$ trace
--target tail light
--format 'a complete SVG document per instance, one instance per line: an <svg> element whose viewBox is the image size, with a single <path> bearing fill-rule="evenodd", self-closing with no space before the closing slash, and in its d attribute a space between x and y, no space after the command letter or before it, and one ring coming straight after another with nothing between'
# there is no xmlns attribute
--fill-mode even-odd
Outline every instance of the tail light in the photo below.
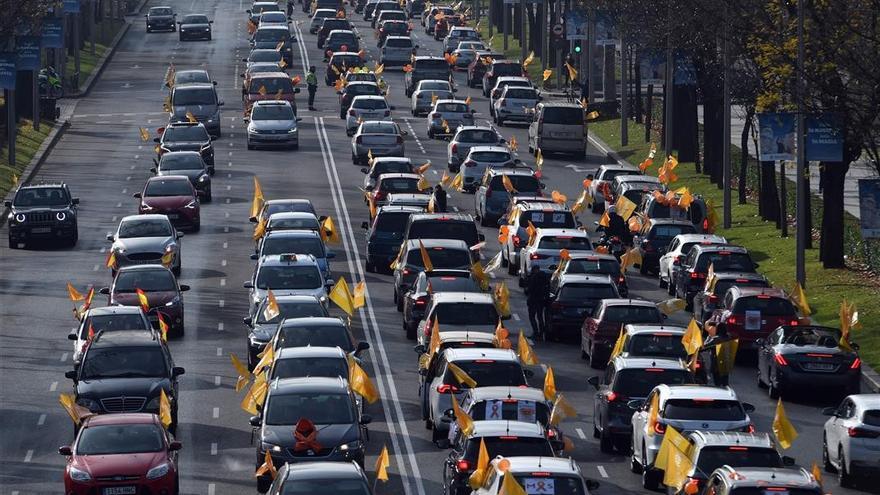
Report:
<svg viewBox="0 0 880 495"><path fill-rule="evenodd" d="M709 221L707 217L706 219L704 219L702 223L702 227L704 231L708 231L709 229Z"/></svg>
<svg viewBox="0 0 880 495"><path fill-rule="evenodd" d="M651 252L655 251L655 249L652 245L650 241L646 240L641 243L641 248L646 252Z"/></svg>
<svg viewBox="0 0 880 495"><path fill-rule="evenodd" d="M626 397L623 396L612 391L607 393L606 394L606 399L609 403L612 402L621 402L626 400Z"/></svg>
<svg viewBox="0 0 880 495"><path fill-rule="evenodd" d="M852 427L848 429L848 436L855 438L876 438L880 436L880 432L856 427Z"/></svg>
<svg viewBox="0 0 880 495"><path fill-rule="evenodd" d="M362 136L358 136L356 139L356 143L358 144L362 144L363 143L363 139Z"/></svg>
<svg viewBox="0 0 880 495"><path fill-rule="evenodd" d="M376 191L374 195L374 199L378 201L382 201L386 199L387 197L387 193L383 191Z"/></svg>
<svg viewBox="0 0 880 495"><path fill-rule="evenodd" d="M356 116L356 113L354 109L350 109L348 113L349 116Z"/></svg>
<svg viewBox="0 0 880 495"><path fill-rule="evenodd" d="M673 265L676 266L680 266L681 264L682 256L676 256L673 261Z"/></svg>
<svg viewBox="0 0 880 495"><path fill-rule="evenodd" d="M464 162L464 165L467 167L474 167L478 164L474 161L472 160L468 160Z"/></svg>
<svg viewBox="0 0 880 495"><path fill-rule="evenodd" d="M531 254L530 257L531 260L537 260L544 259L545 257L545 256L535 253L536 254Z"/></svg>
<svg viewBox="0 0 880 495"><path fill-rule="evenodd" d="M736 316L735 315L731 315L726 321L726 323L729 325L734 325L738 324L738 320Z"/></svg>
<svg viewBox="0 0 880 495"><path fill-rule="evenodd" d="M404 268L402 272L403 275L409 275L411 272L408 268Z"/></svg>
<svg viewBox="0 0 880 495"><path fill-rule="evenodd" d="M696 495L699 491L699 480L694 478L689 478L683 489L685 495Z"/></svg>
<svg viewBox="0 0 880 495"><path fill-rule="evenodd" d="M706 276L707 275L699 272L693 272L690 274L690 278L694 280L697 279L705 278Z"/></svg>
<svg viewBox="0 0 880 495"><path fill-rule="evenodd" d="M850 369L856 370L854 369L859 369L861 365L861 361L860 358L857 357L853 362L850 367Z"/></svg>
<svg viewBox="0 0 880 495"><path fill-rule="evenodd" d="M443 384L442 384L437 387L437 392L443 394L451 393L455 393L459 392L459 388L453 385Z"/></svg>
<svg viewBox="0 0 880 495"><path fill-rule="evenodd" d="M618 279L618 284L623 284L627 281L626 280L625 276L621 275Z"/></svg>
<svg viewBox="0 0 880 495"><path fill-rule="evenodd" d="M416 300L414 304L417 306L425 306L427 303L427 297L423 296Z"/></svg>
<svg viewBox="0 0 880 495"><path fill-rule="evenodd" d="M794 319L789 322L790 327L791 326L797 326L799 324L799 320L798 319Z"/></svg>
<svg viewBox="0 0 880 495"><path fill-rule="evenodd" d="M513 238L513 243L514 247L518 248L519 247L521 242L521 238L517 235L514 235Z"/></svg>
<svg viewBox="0 0 880 495"><path fill-rule="evenodd" d="M458 149L458 145L457 143L453 143L451 147L451 151L453 154L457 153Z"/></svg>
<svg viewBox="0 0 880 495"><path fill-rule="evenodd" d="M778 365L783 366L788 366L788 363L784 356L780 355L781 354L778 354L774 355L774 360Z"/></svg>
<svg viewBox="0 0 880 495"><path fill-rule="evenodd" d="M557 436L557 432L553 429L548 429L547 432L547 436L550 438L554 438Z"/></svg>
<svg viewBox="0 0 880 495"><path fill-rule="evenodd" d="M717 302L719 298L717 295L711 294L708 297L708 302L711 303L717 303Z"/></svg>
<svg viewBox="0 0 880 495"><path fill-rule="evenodd" d="M664 434L666 429L666 425L658 421L658 422L655 423L653 427L653 431L658 434Z"/></svg>
<svg viewBox="0 0 880 495"><path fill-rule="evenodd" d="M456 463L456 467L459 472L465 472L470 470L470 462L466 460L460 460Z"/></svg>

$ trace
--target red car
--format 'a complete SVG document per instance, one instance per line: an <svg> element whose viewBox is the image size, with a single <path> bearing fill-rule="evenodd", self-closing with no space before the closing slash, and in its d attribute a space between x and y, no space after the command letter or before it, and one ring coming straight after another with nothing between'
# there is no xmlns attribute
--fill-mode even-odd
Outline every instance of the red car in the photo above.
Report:
<svg viewBox="0 0 880 495"><path fill-rule="evenodd" d="M662 324L665 317L653 302L644 300L632 299L604 299L595 309L592 314L584 319L581 329L581 354L583 359L589 357L591 367L595 369L604 368L608 361L615 343L620 333L622 325L629 324Z"/></svg>
<svg viewBox="0 0 880 495"><path fill-rule="evenodd" d="M720 309L716 309L710 321L726 323L728 334L734 338L739 338L739 351L754 351L758 349L757 341L768 337L770 333L780 326L796 326L800 323L797 311L785 292L780 289L771 288L732 286L724 296Z"/></svg>
<svg viewBox="0 0 880 495"><path fill-rule="evenodd" d="M141 200L138 208L139 214L163 214L167 216L174 227L179 229L187 227L195 231L200 230L200 204L197 191L186 176L169 175L153 177L148 180L142 192L134 193L132 196Z"/></svg>
<svg viewBox="0 0 880 495"><path fill-rule="evenodd" d="M137 290L140 289L146 297L149 310L147 314L148 319L154 328L159 328L159 312L169 327L169 334L180 336L184 335L184 303L182 293L191 289L186 284L178 284L177 280L170 269L157 264L123 266L116 274L111 287L102 287L99 292L109 296L108 305L141 306Z"/></svg>
<svg viewBox="0 0 880 495"><path fill-rule="evenodd" d="M177 458L182 445L167 432L155 414L138 413L91 416L84 420L73 444L59 448L59 453L67 457L67 465L64 473L65 495L113 494L139 494L143 493L175 495L179 493L179 482Z"/></svg>

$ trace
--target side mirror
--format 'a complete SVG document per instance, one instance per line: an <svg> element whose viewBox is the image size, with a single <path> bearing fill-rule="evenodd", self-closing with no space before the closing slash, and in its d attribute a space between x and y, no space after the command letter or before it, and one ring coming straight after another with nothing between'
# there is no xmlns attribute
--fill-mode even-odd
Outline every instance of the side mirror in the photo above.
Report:
<svg viewBox="0 0 880 495"><path fill-rule="evenodd" d="M243 283L243 288L249 289L253 289L254 287L253 283L251 281L247 281Z"/></svg>
<svg viewBox="0 0 880 495"><path fill-rule="evenodd" d="M426 347L423 343L418 345L414 346L413 350L418 354L425 354L427 351Z"/></svg>
<svg viewBox="0 0 880 495"><path fill-rule="evenodd" d="M587 381L588 384L592 385L595 389L599 389L599 377L597 376L591 376Z"/></svg>
<svg viewBox="0 0 880 495"><path fill-rule="evenodd" d="M112 242L115 241L115 235L113 234L107 234L106 237L107 240Z"/></svg>
<svg viewBox="0 0 880 495"><path fill-rule="evenodd" d="M837 408L835 407L826 407L822 409L822 415L834 417L836 416Z"/></svg>
<svg viewBox="0 0 880 495"><path fill-rule="evenodd" d="M258 415L254 415L256 416L251 416L249 419L249 424L253 427L259 427L262 425L262 421L260 416Z"/></svg>
<svg viewBox="0 0 880 495"><path fill-rule="evenodd" d="M181 284L179 287L179 289L181 292L185 292L190 290L191 288L190 286L185 284Z"/></svg>
<svg viewBox="0 0 880 495"><path fill-rule="evenodd" d="M257 223L257 218L256 216L252 216L250 217L249 218L249 222L253 223Z"/></svg>
<svg viewBox="0 0 880 495"><path fill-rule="evenodd" d="M782 457L783 465L786 466L794 466L796 461L793 457L785 456Z"/></svg>
<svg viewBox="0 0 880 495"><path fill-rule="evenodd" d="M246 12L246 13L250 14L252 13L251 9L247 9Z"/></svg>
<svg viewBox="0 0 880 495"><path fill-rule="evenodd" d="M71 332L67 335L68 340L77 340L78 337L76 332L75 330Z"/></svg>
<svg viewBox="0 0 880 495"><path fill-rule="evenodd" d="M153 142L158 143L160 142L160 138L156 137L157 138L153 138Z"/></svg>
<svg viewBox="0 0 880 495"><path fill-rule="evenodd" d="M595 179L593 174L588 174L586 177L586 179L591 180Z"/></svg>
<svg viewBox="0 0 880 495"><path fill-rule="evenodd" d="M255 253L253 254L251 254L250 257L251 260L256 260L258 259L258 255Z"/></svg>
<svg viewBox="0 0 880 495"><path fill-rule="evenodd" d="M586 479L585 482L587 489L591 491L597 490L600 486L600 482L590 479Z"/></svg>
<svg viewBox="0 0 880 495"><path fill-rule="evenodd" d="M247 63L248 62L247 58L243 58L242 61L243 62Z"/></svg>
<svg viewBox="0 0 880 495"><path fill-rule="evenodd" d="M637 400L631 400L627 402L627 407L628 407L632 410L637 410L641 408L645 401L636 399Z"/></svg>
<svg viewBox="0 0 880 495"><path fill-rule="evenodd" d="M364 188L366 192L367 191L371 191L374 190L374 186L372 185L368 185Z"/></svg>
<svg viewBox="0 0 880 495"><path fill-rule="evenodd" d="M148 170L152 173L157 175L158 171L156 167L153 167Z"/></svg>
<svg viewBox="0 0 880 495"><path fill-rule="evenodd" d="M362 341L357 344L354 354L356 355L370 348L370 344L367 342Z"/></svg>
<svg viewBox="0 0 880 495"><path fill-rule="evenodd" d="M80 204L80 198L76 197L74 198L72 198L72 204L76 205Z"/></svg>
<svg viewBox="0 0 880 495"><path fill-rule="evenodd" d="M747 403L742 403L743 408L747 413L751 413L755 411L755 407L753 404Z"/></svg>
<svg viewBox="0 0 880 495"><path fill-rule="evenodd" d="M336 256L335 252L331 251L327 251L324 256L328 259L334 259Z"/></svg>
<svg viewBox="0 0 880 495"><path fill-rule="evenodd" d="M65 378L72 380L75 380L77 375L76 370L70 370L64 373Z"/></svg>
<svg viewBox="0 0 880 495"><path fill-rule="evenodd" d="M524 369L523 371L525 376L528 378L532 378L534 375L534 371L530 369Z"/></svg>
<svg viewBox="0 0 880 495"><path fill-rule="evenodd" d="M755 269L759 268L760 264L759 266L759 263L753 263L753 265Z"/></svg>
<svg viewBox="0 0 880 495"><path fill-rule="evenodd" d="M218 82L216 81L212 81L212 84L215 86L219 85L218 84Z"/></svg>
<svg viewBox="0 0 880 495"><path fill-rule="evenodd" d="M110 288L108 287L102 287L99 291L99 293L105 295L109 295L110 293Z"/></svg>
<svg viewBox="0 0 880 495"><path fill-rule="evenodd" d="M253 318L251 317L244 317L242 320L245 325L252 328L253 326Z"/></svg>
<svg viewBox="0 0 880 495"><path fill-rule="evenodd" d="M132 196L134 198L141 199L142 197L142 193L140 192L135 192L137 193L133 193Z"/></svg>
<svg viewBox="0 0 880 495"><path fill-rule="evenodd" d="M224 106L225 104L224 100L219 100L217 104L217 106ZM216 85L216 82L215 83Z"/></svg>
<svg viewBox="0 0 880 495"><path fill-rule="evenodd" d="M177 366L176 366L172 368L172 377L176 377L185 374L185 368Z"/></svg>
<svg viewBox="0 0 880 495"><path fill-rule="evenodd" d="M519 159L515 159L514 162L514 164L520 164L523 162Z"/></svg>
<svg viewBox="0 0 880 495"><path fill-rule="evenodd" d="M176 238L179 239L184 237L184 233L182 232L177 232L176 234Z"/></svg>
<svg viewBox="0 0 880 495"><path fill-rule="evenodd" d="M365 174L369 173L369 169L365 167L361 167L363 168L360 168L361 173Z"/></svg>
<svg viewBox="0 0 880 495"><path fill-rule="evenodd" d="M428 370L423 368L422 368L418 370L418 374L423 377L427 376L428 374Z"/></svg>
<svg viewBox="0 0 880 495"><path fill-rule="evenodd" d="M485 235L483 233L479 233L478 236L478 240L482 242L483 241L485 241Z"/></svg>
<svg viewBox="0 0 880 495"><path fill-rule="evenodd" d="M372 422L372 418L371 416L367 414L363 414L360 419L359 422L360 425L366 425L371 423Z"/></svg>
<svg viewBox="0 0 880 495"><path fill-rule="evenodd" d="M369 229L369 225L367 221L363 221L365 222L362 222L361 227L362 229L367 230Z"/></svg>
<svg viewBox="0 0 880 495"><path fill-rule="evenodd" d="M12 202L13 201L8 200L4 201L4 207L9 208L13 207L12 206Z"/></svg>
<svg viewBox="0 0 880 495"><path fill-rule="evenodd" d="M63 446L58 448L58 453L62 455L69 456L73 455L72 454L72 450L70 446Z"/></svg>

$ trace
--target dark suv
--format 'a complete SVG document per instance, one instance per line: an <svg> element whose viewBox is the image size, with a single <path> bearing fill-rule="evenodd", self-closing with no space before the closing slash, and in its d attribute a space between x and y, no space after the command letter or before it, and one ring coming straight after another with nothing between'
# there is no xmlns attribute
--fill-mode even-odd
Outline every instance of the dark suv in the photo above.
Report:
<svg viewBox="0 0 880 495"><path fill-rule="evenodd" d="M177 424L178 398L178 377L184 374L184 368L175 366L168 348L156 332L142 330L133 330L121 332L98 332L87 347L80 364L76 369L65 373L65 377L73 380L76 403L94 413L131 413L138 412L159 413L161 390L167 396L171 410L171 424L168 431L174 432Z"/></svg>
<svg viewBox="0 0 880 495"><path fill-rule="evenodd" d="M450 80L451 76L451 72L449 62L442 57L428 56L417 56L413 59L411 71L405 73L405 93L408 98L411 97L417 86L419 81L428 79L435 80Z"/></svg>
<svg viewBox="0 0 880 495"><path fill-rule="evenodd" d="M16 249L21 244L26 245L32 241L39 240L53 241L58 240L65 240L68 246L74 246L78 240L77 209L79 198L72 197L66 183L25 185L19 187L12 201L5 201L4 206L10 209L8 218L9 228L9 248Z"/></svg>
<svg viewBox="0 0 880 495"><path fill-rule="evenodd" d="M210 174L214 175L214 148L212 142L214 138L210 136L205 126L201 123L179 122L169 124L160 130L161 138L154 138L154 142L158 143L157 150L157 158L161 159L162 154L173 151L195 151L199 152L206 164Z"/></svg>
<svg viewBox="0 0 880 495"><path fill-rule="evenodd" d="M747 250L742 247L730 245L696 245L691 248L676 275L675 286L675 297L685 299L687 305L686 309L691 311L695 294L704 289L710 265L716 273L723 272L755 273L758 264L753 262Z"/></svg>

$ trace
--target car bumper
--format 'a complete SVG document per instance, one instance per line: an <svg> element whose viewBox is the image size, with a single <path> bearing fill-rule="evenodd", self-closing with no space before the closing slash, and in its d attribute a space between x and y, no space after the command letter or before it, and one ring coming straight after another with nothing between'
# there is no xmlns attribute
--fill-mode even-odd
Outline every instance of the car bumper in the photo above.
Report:
<svg viewBox="0 0 880 495"><path fill-rule="evenodd" d="M149 29L156 30L160 29L169 30L174 30L176 25L172 22L161 22L153 21L147 23L146 26Z"/></svg>
<svg viewBox="0 0 880 495"><path fill-rule="evenodd" d="M297 145L299 142L298 132L293 133L273 134L256 133L248 132L248 140L252 145L275 146L284 146Z"/></svg>
<svg viewBox="0 0 880 495"><path fill-rule="evenodd" d="M76 223L71 223L60 225L45 225L29 226L21 225L9 227L9 236L12 241L21 241L37 239L46 240L69 237L73 236L76 229Z"/></svg>
<svg viewBox="0 0 880 495"><path fill-rule="evenodd" d="M505 120L527 122L532 122L532 115L525 112L521 110L519 111L508 110L502 107L495 110L497 116Z"/></svg>
<svg viewBox="0 0 880 495"><path fill-rule="evenodd" d="M180 30L180 39L209 39L211 36L211 31L186 31Z"/></svg>
<svg viewBox="0 0 880 495"><path fill-rule="evenodd" d="M786 387L805 388L839 389L850 390L861 383L861 372L834 373L812 372L797 371L793 370L791 366L787 367L777 366L775 376L779 384Z"/></svg>
<svg viewBox="0 0 880 495"><path fill-rule="evenodd" d="M82 483L67 479L65 479L65 495L104 495L105 489L112 488L126 490L131 493L142 494L153 494L155 495L175 493L175 486L176 472L172 470L167 474L159 479L149 480L142 476L134 480L118 481L97 481L93 480L86 483ZM125 493L123 490L115 493Z"/></svg>
<svg viewBox="0 0 880 495"><path fill-rule="evenodd" d="M121 254L117 252L114 255L116 263L116 269L118 269L126 266L150 264L162 264L161 258L164 253L155 252L141 253L129 253ZM132 258L133 255L137 255L136 257Z"/></svg>
<svg viewBox="0 0 880 495"><path fill-rule="evenodd" d="M385 157L389 156L394 157L400 157L404 156L404 146L400 145L386 146L370 147L366 145L354 145L355 155L359 157L366 157L371 150L374 157Z"/></svg>
<svg viewBox="0 0 880 495"><path fill-rule="evenodd" d="M586 144L585 140L569 139L539 138L537 141L538 146L542 151L563 152L580 152L586 148Z"/></svg>

